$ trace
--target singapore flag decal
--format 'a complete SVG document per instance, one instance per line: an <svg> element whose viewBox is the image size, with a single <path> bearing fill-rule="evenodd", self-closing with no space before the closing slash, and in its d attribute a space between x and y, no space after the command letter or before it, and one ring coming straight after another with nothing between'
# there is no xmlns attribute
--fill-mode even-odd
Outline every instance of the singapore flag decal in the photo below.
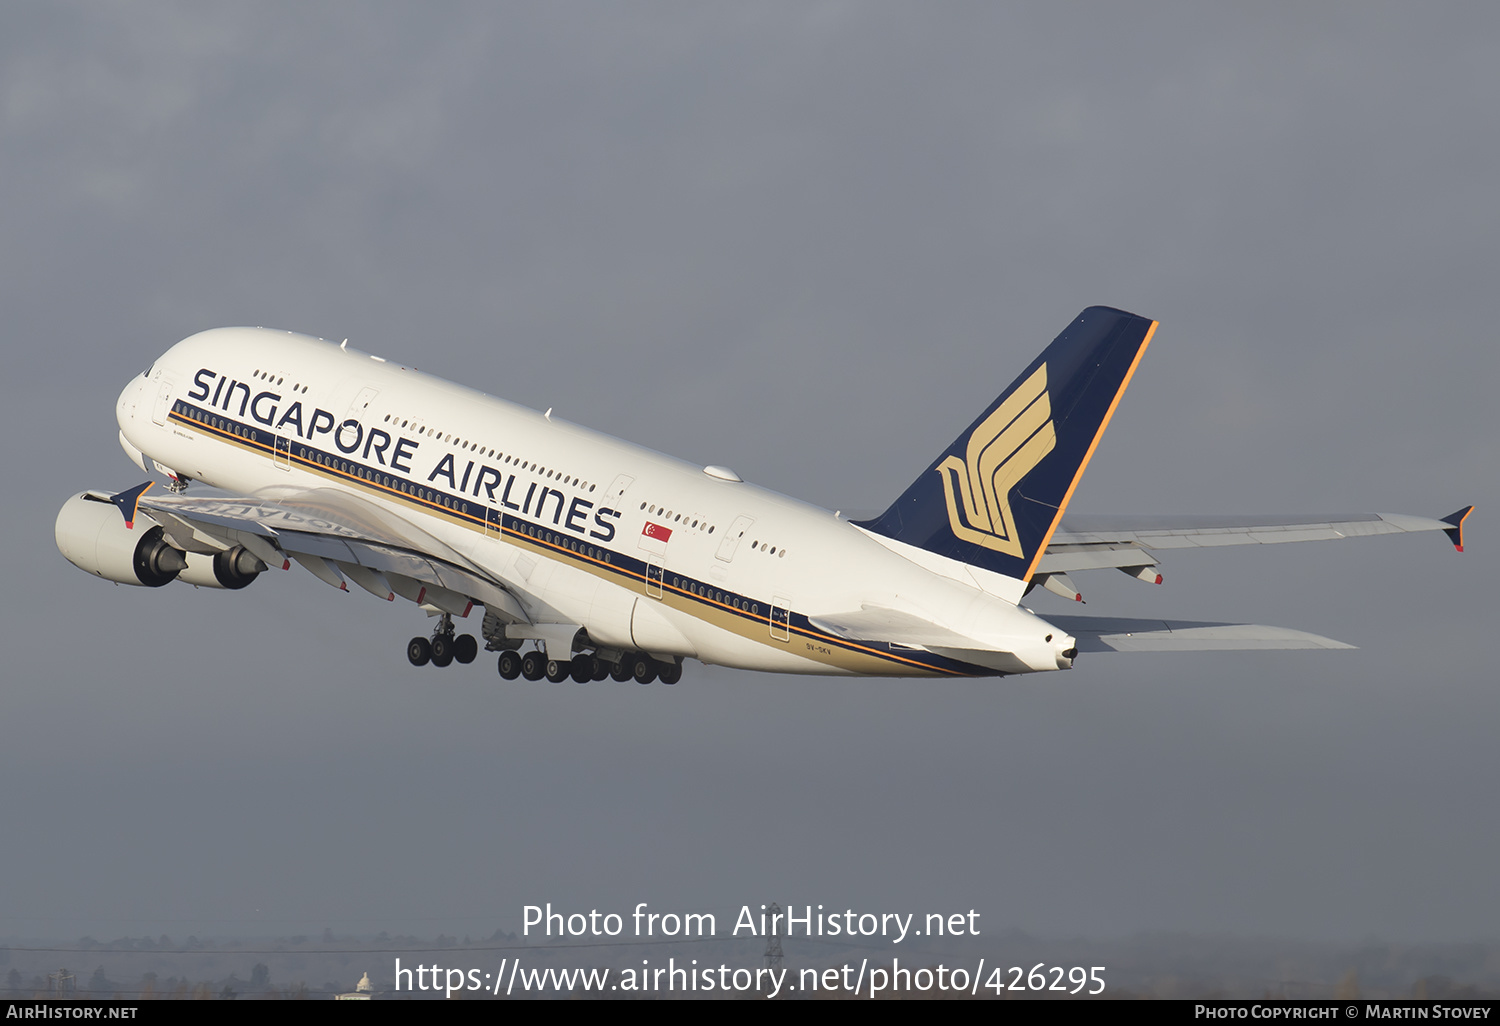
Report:
<svg viewBox="0 0 1500 1026"><path fill-rule="evenodd" d="M672 534L672 530L664 526L647 521L643 529L639 544L641 548L659 555L664 555L667 544Z"/></svg>

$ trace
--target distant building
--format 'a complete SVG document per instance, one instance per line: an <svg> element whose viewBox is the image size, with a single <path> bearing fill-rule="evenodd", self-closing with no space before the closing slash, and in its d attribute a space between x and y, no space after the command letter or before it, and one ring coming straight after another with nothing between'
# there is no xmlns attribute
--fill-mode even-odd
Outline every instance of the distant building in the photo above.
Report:
<svg viewBox="0 0 1500 1026"><path fill-rule="evenodd" d="M353 992L342 993L335 996L335 1000L371 1000L374 996L374 988L366 971Z"/></svg>

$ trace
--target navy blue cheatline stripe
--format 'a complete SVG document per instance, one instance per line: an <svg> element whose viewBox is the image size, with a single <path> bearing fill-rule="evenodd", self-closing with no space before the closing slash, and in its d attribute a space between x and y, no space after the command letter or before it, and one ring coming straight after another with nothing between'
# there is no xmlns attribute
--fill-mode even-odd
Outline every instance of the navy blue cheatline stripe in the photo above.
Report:
<svg viewBox="0 0 1500 1026"><path fill-rule="evenodd" d="M445 516L472 530L490 534L494 525L485 518L487 509L500 514L500 534L596 572L611 574L645 585L648 561L592 543L585 535L572 539L550 526L533 522L476 501L471 509L468 498L404 480L386 467L373 467L350 459L348 455L320 449L292 436L285 436L290 444L285 456L289 464L404 502L425 513ZM903 649L901 654L866 643L843 639L814 627L806 615L789 610L787 629L790 633L842 650L951 676L999 676L998 671L923 651ZM170 420L242 448L274 458L276 433L179 400L168 415ZM675 572L668 575L664 566L662 588L687 601L769 628L772 605ZM573 540L602 554L597 556L569 548L563 540ZM724 602L692 591L695 587L725 594ZM413 491L382 483L384 478L407 484ZM360 469L382 480L374 480L359 475ZM757 611L760 604L768 606L764 616ZM739 599L743 608L733 607L733 600ZM425 492L431 492L437 499L426 499ZM443 497L455 505L443 505ZM772 642L752 639L769 646Z"/></svg>

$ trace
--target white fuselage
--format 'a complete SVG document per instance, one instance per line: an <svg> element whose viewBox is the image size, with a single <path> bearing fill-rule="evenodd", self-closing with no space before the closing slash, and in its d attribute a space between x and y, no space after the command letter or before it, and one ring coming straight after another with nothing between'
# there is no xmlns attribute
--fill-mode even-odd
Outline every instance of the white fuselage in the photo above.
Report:
<svg viewBox="0 0 1500 1026"><path fill-rule="evenodd" d="M431 533L505 585L534 624L580 624L595 643L766 671L887 675L964 675L1058 669L1071 638L1017 605L1024 583L889 541L839 519L833 513L393 363L307 336L258 328L224 328L200 333L177 344L122 392L116 409L123 443L177 475L248 496L333 488L378 505ZM811 626L807 618L860 611L865 606L896 610L944 627L1001 654L980 665L941 657L922 649L843 640Z"/></svg>

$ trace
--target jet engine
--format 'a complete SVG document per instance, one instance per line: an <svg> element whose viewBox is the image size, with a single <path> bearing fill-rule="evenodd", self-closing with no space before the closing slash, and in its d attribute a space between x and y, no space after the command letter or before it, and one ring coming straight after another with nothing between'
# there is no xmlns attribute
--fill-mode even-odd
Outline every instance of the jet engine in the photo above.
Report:
<svg viewBox="0 0 1500 1026"><path fill-rule="evenodd" d="M123 520L120 509L106 498L87 492L70 498L60 510L55 525L55 537L59 550L75 566L108 580L134 586L161 587L176 579L189 565L186 554L165 541L161 527L140 516L130 527Z"/></svg>
<svg viewBox="0 0 1500 1026"><path fill-rule="evenodd" d="M267 565L241 545L209 555L193 552L187 553L187 567L178 575L177 580L198 586L234 590L245 588Z"/></svg>
<svg viewBox="0 0 1500 1026"><path fill-rule="evenodd" d="M176 579L200 587L233 590L245 588L267 565L241 545L214 553L186 552L167 542L162 528L140 513L133 525L127 526L117 506L107 498L92 492L73 496L60 510L55 527L57 545L65 557L79 568L109 580L135 586L160 587Z"/></svg>

